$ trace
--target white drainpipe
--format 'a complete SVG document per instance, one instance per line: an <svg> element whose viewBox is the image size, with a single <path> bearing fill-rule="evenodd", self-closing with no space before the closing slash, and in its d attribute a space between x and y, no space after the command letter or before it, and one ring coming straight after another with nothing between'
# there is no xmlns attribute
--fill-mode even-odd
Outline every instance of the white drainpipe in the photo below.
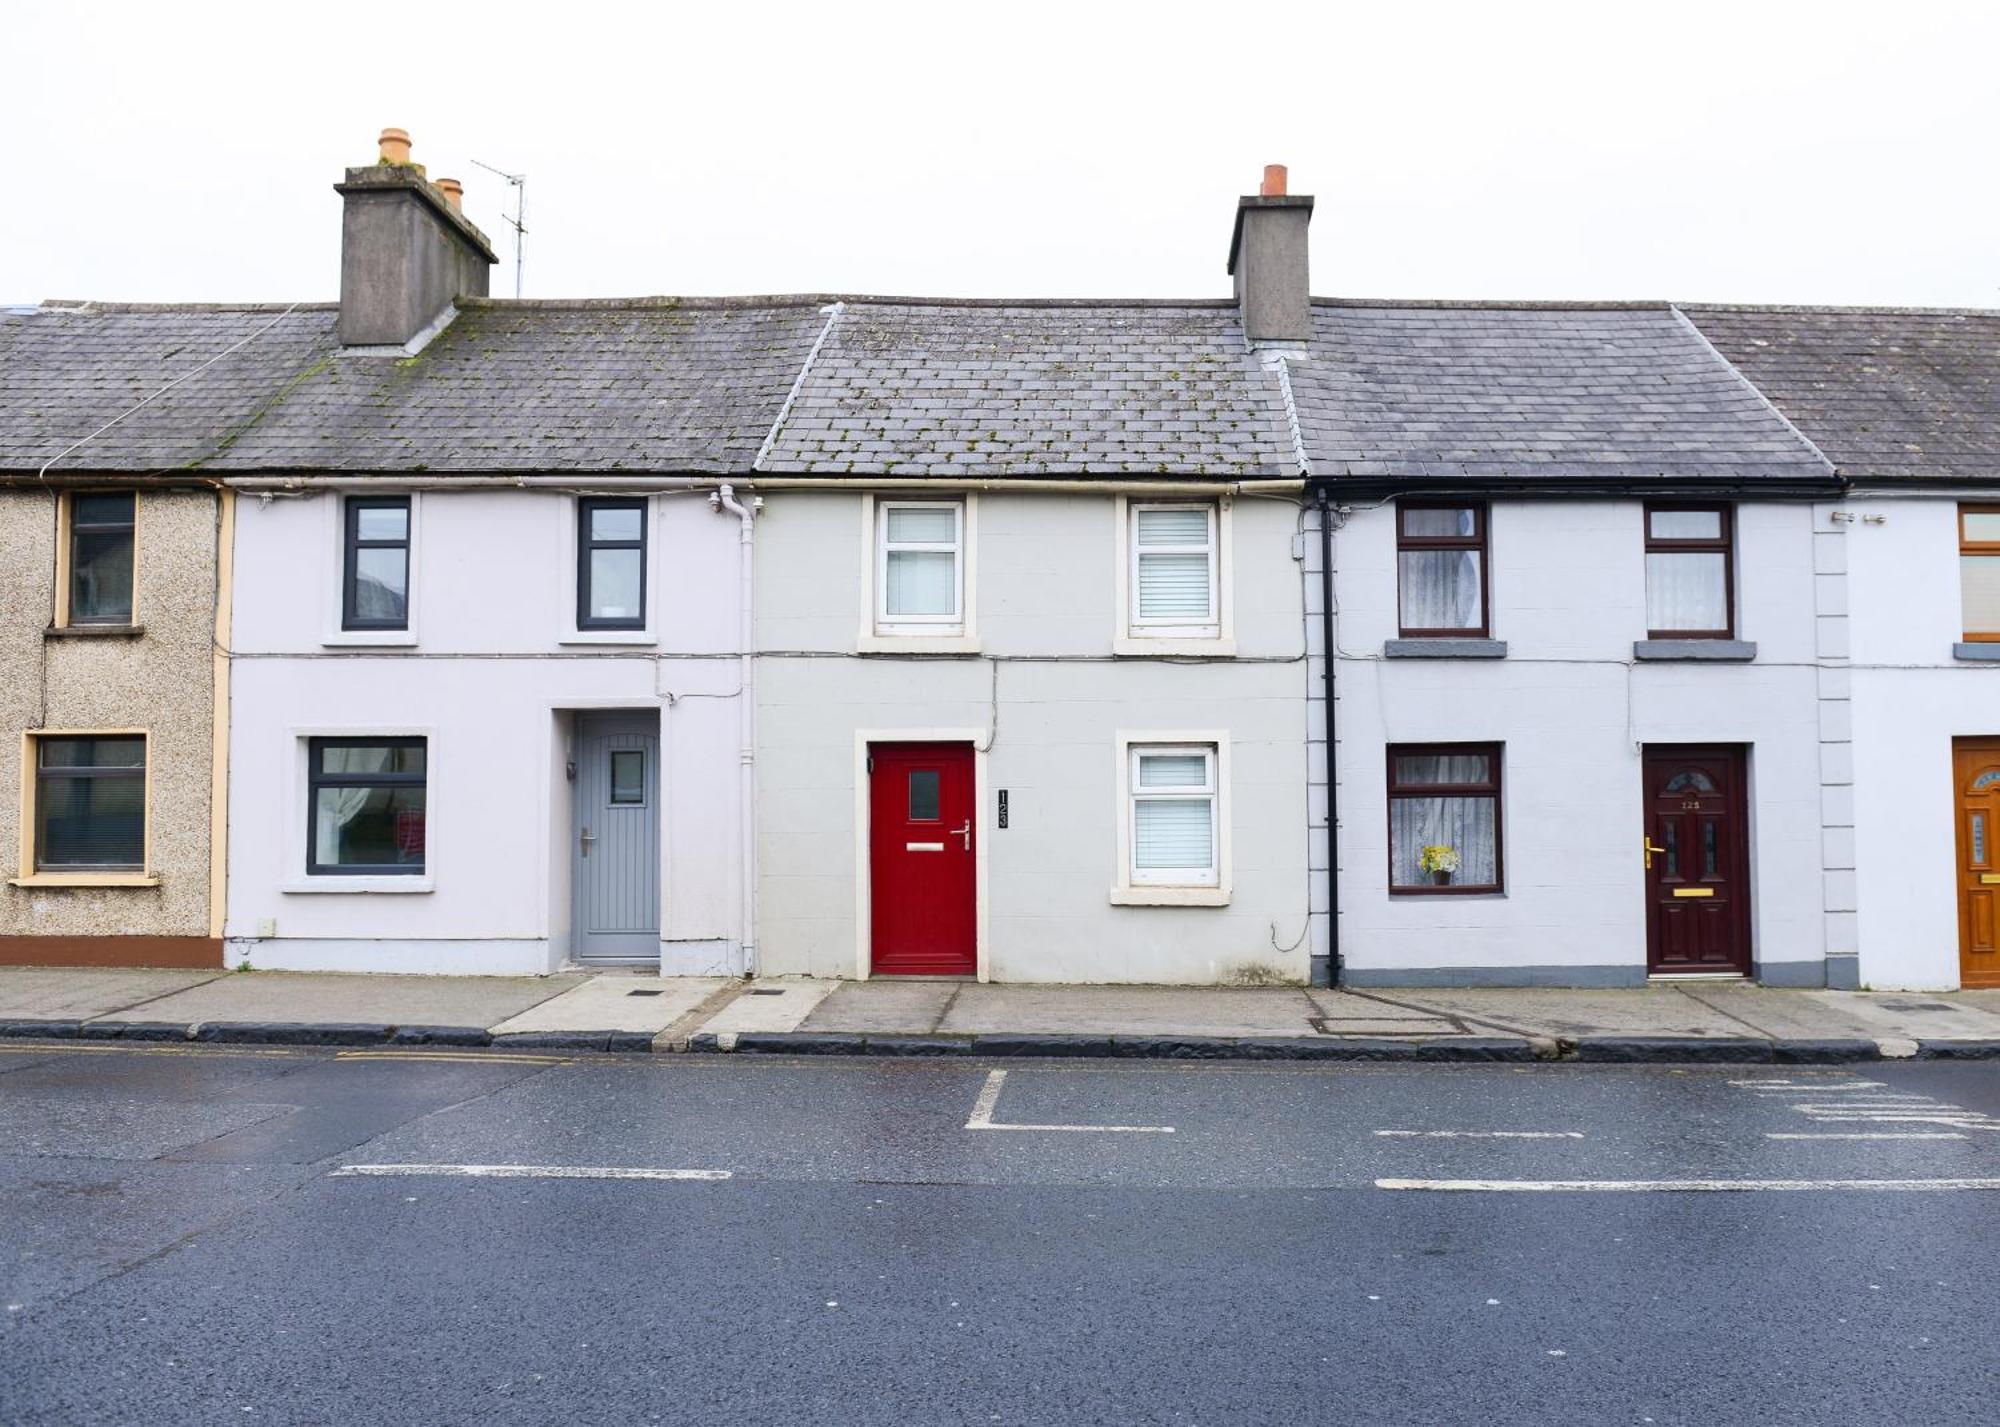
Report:
<svg viewBox="0 0 2000 1427"><path fill-rule="evenodd" d="M712 508L729 511L739 519L739 646L740 662L739 717L740 734L739 803L740 922L744 975L754 975L757 970L756 935L757 895L756 780L756 720L754 618L754 521L763 499L754 495L747 506L737 500L731 485L724 484L709 498Z"/></svg>

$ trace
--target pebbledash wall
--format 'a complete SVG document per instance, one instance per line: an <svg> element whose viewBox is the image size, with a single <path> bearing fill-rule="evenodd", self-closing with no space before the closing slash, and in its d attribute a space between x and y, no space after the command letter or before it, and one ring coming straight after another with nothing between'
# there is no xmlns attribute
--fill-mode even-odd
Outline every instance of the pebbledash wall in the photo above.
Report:
<svg viewBox="0 0 2000 1427"><path fill-rule="evenodd" d="M1002 982L1304 983L1309 971L1306 749L1301 726L1306 681L1296 495L1228 497L1220 591L1235 653L1222 657L1117 654L1121 499L1114 493L1068 493L1053 481L1048 491L972 493L971 608L977 652L939 656L861 651L864 587L873 554L865 511L873 494L774 489L758 525L760 969L763 973L865 978L869 971L864 834L858 802L866 741L945 730L969 733L978 763L977 847L982 851L978 976ZM1140 740L1197 733L1226 742L1229 776L1223 789L1228 898L1225 906L1118 905L1121 735ZM1173 488L1180 498L1214 498L1228 487L1190 482ZM881 492L935 498L960 492L885 483ZM1009 827L995 825L998 792L1009 793Z"/></svg>
<svg viewBox="0 0 2000 1427"><path fill-rule="evenodd" d="M145 872L135 876L10 875L0 894L0 963L220 966L220 924L212 924L212 792L217 761L213 652L218 604L218 497L214 490L139 479L94 488L140 491L135 516L134 631L62 633L51 630L56 573L56 493L48 488L0 490L0 724L11 732L0 757L0 841L12 869L23 846L24 780L34 776L28 733L142 731L147 739Z"/></svg>
<svg viewBox="0 0 2000 1427"><path fill-rule="evenodd" d="M657 711L661 735L661 969L669 974L742 971L736 832L740 680L737 655L738 521L711 509L706 490L662 489L650 495L649 628L608 634L575 630L575 493L567 489L454 489L446 479L412 491L411 611L408 635L341 633L342 493L398 494L411 486L384 478L240 499L234 650L229 963L270 969L545 974L570 955L572 812L566 766L575 714L592 710ZM334 734L420 734L429 740L427 860L423 877L356 879L305 875L305 739Z"/></svg>
<svg viewBox="0 0 2000 1427"><path fill-rule="evenodd" d="M1341 941L1345 981L1355 985L1643 985L1647 979L1641 751L1645 744L1736 744L1748 747L1754 974L1770 985L1826 984L1813 507L1807 503L1737 502L1737 638L1756 643L1755 659L1745 664L1635 660L1634 642L1646 638L1643 508L1639 500L1495 500L1490 504L1491 636L1507 644L1504 658L1392 658L1384 651L1398 637L1395 503L1375 502L1351 509L1335 534ZM1502 744L1503 892L1489 896L1388 895L1386 745L1473 742Z"/></svg>

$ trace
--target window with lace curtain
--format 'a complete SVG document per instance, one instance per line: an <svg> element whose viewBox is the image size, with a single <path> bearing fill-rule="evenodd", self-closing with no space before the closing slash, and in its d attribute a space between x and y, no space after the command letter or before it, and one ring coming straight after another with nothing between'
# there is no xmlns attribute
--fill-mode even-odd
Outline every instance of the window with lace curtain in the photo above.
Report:
<svg viewBox="0 0 2000 1427"><path fill-rule="evenodd" d="M1397 513L1399 627L1402 638L1489 636L1487 585L1488 549L1488 509L1480 503L1399 502Z"/></svg>
<svg viewBox="0 0 2000 1427"><path fill-rule="evenodd" d="M1645 509L1646 530L1645 555L1648 634L1650 638L1733 639L1732 510L1726 505L1648 505Z"/></svg>
<svg viewBox="0 0 2000 1427"><path fill-rule="evenodd" d="M1500 815L1501 746L1497 744L1444 744L1436 745L1393 745L1388 748L1389 874L1391 893L1496 892L1503 889Z"/></svg>

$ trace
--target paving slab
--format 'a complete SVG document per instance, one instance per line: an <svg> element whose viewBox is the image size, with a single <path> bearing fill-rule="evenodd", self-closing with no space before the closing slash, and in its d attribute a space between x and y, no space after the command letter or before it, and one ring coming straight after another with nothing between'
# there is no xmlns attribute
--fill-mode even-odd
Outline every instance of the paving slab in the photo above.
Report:
<svg viewBox="0 0 2000 1427"><path fill-rule="evenodd" d="M491 1027L494 1036L529 1033L615 1031L655 1035L702 1004L730 982L722 977L665 977L609 974L599 975L547 999Z"/></svg>
<svg viewBox="0 0 2000 1427"><path fill-rule="evenodd" d="M923 1034L936 1030L946 1009L962 990L971 989L971 983L948 981L876 980L844 983L816 1007L802 1023L802 1030L838 1032L865 1031L892 1034Z"/></svg>
<svg viewBox="0 0 2000 1427"><path fill-rule="evenodd" d="M1139 986L1010 986L966 985L937 1028L940 1032L977 1034L998 1032L1102 1034L1136 1036L1164 1034L1235 1037L1315 1035L1311 1019L1319 1010L1300 988L1195 988Z"/></svg>
<svg viewBox="0 0 2000 1427"><path fill-rule="evenodd" d="M699 1026L701 1033L789 1032L797 1029L828 998L843 984L837 981L775 980L757 982Z"/></svg>
<svg viewBox="0 0 2000 1427"><path fill-rule="evenodd" d="M1406 1008L1450 1015L1473 1027L1507 1030L1522 1034L1566 1036L1636 1035L1658 1037L1737 1037L1752 1033L1743 1023L1671 986L1637 989L1603 990L1559 989L1461 989L1403 988L1369 992L1369 998Z"/></svg>
<svg viewBox="0 0 2000 1427"><path fill-rule="evenodd" d="M1438 1012L1426 1012L1389 1005L1371 998L1324 988L1308 988L1305 992L1329 1035L1390 1036L1485 1034L1485 1028L1467 1028L1456 1019Z"/></svg>
<svg viewBox="0 0 2000 1427"><path fill-rule="evenodd" d="M85 1020L132 1008L228 975L221 971L90 968L0 968L0 1020Z"/></svg>
<svg viewBox="0 0 2000 1427"><path fill-rule="evenodd" d="M1916 993L1805 991L1796 993L1831 1014L1841 1014L1864 1028L1863 1034L1918 1040L2000 1040L2000 1010L1975 999L1980 993Z"/></svg>
<svg viewBox="0 0 2000 1427"><path fill-rule="evenodd" d="M155 1022L233 1022L293 1024L353 1024L491 1026L571 989L586 979L580 975L528 977L410 976L383 974L296 973L275 971L226 974L151 1002L134 1012L131 1018Z"/></svg>

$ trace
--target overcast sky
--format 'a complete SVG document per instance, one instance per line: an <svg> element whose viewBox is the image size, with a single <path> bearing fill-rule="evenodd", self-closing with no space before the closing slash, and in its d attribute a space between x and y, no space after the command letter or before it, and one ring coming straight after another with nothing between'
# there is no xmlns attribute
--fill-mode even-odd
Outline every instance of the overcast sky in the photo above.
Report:
<svg viewBox="0 0 2000 1427"><path fill-rule="evenodd" d="M406 127L431 175L461 178L468 212L504 253L493 291L512 292L507 186L472 158L528 174L528 297L829 291L972 296L1220 296L1235 196L1253 190L1264 162L1288 163L1294 192L1316 195L1311 272L1316 294L1377 297L1610 298L2000 306L2000 5L1932 0L1696 3L1157 3L700 4L230 4L142 3L11 6L0 108L12 177L0 207L0 302L62 297L134 300L329 300L337 294L340 170L372 161L380 127Z"/></svg>

